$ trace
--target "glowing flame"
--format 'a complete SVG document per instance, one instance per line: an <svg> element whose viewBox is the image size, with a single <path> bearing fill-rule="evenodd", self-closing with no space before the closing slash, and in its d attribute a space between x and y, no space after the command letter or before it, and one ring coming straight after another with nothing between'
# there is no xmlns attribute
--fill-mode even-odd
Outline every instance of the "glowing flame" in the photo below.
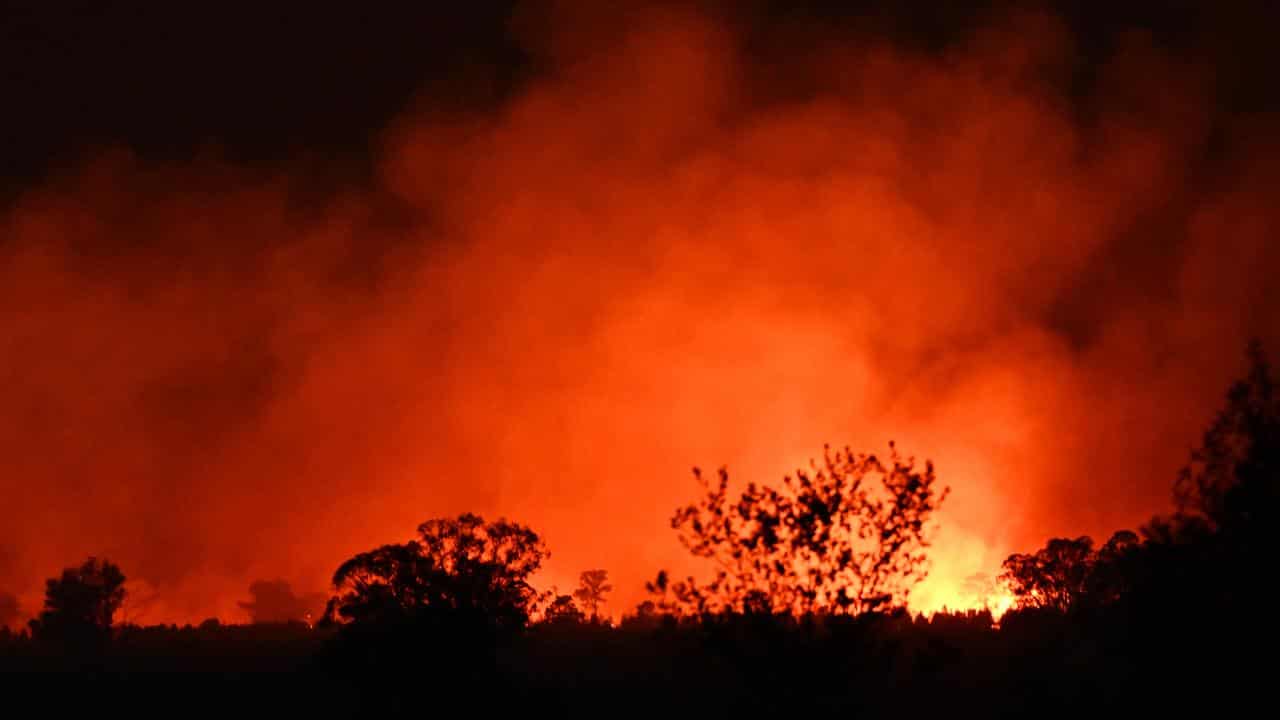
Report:
<svg viewBox="0 0 1280 720"><path fill-rule="evenodd" d="M1014 606L1015 600L1013 596L1006 592L1002 592L1001 594L988 600L987 608L991 613L994 620L998 623L1003 615Z"/></svg>
<svg viewBox="0 0 1280 720"><path fill-rule="evenodd" d="M979 596L956 589L948 593L937 593L930 596L927 602L912 602L910 606L914 612L927 617L932 617L938 613L961 613L987 610L997 625L1004 614L1008 612L1015 604L1015 598L1004 588L997 588L991 593Z"/></svg>

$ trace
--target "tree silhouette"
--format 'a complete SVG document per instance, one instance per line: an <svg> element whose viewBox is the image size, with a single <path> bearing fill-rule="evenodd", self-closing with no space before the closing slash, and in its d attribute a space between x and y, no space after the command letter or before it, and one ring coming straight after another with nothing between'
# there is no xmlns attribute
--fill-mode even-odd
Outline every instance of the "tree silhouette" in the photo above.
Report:
<svg viewBox="0 0 1280 720"><path fill-rule="evenodd" d="M1044 548L1030 554L1012 554L1004 562L1000 580L1010 592L1019 608L1046 608L1064 612L1086 605L1097 607L1114 603L1129 591L1142 570L1141 544L1137 535L1128 529L1115 532L1102 547L1095 551L1091 537L1084 536L1073 539L1057 538L1049 540Z"/></svg>
<svg viewBox="0 0 1280 720"><path fill-rule="evenodd" d="M309 621L313 613L324 608L325 597L314 594L299 596L294 593L289 583L283 580L258 580L249 585L250 600L238 602L239 607L247 612L254 623L277 623L295 621Z"/></svg>
<svg viewBox="0 0 1280 720"><path fill-rule="evenodd" d="M78 567L66 568L60 577L47 579L43 611L31 622L32 634L39 638L71 641L100 639L107 636L116 613L124 599L126 592L124 588L125 577L118 566L108 561L91 557Z"/></svg>
<svg viewBox="0 0 1280 720"><path fill-rule="evenodd" d="M599 606L605 602L605 595L612 590L613 586L607 583L607 571L602 569L583 571L580 575L580 587L573 592L573 596L588 612L593 621L598 619Z"/></svg>
<svg viewBox="0 0 1280 720"><path fill-rule="evenodd" d="M528 580L549 554L538 535L524 526L501 519L489 524L475 514L464 514L455 519L433 519L419 525L418 539L401 545L388 545L360 554L341 564L333 578L335 593L326 607L325 622L366 623L407 619L430 612L463 612L481 616L496 627L511 628L525 625L538 597Z"/></svg>
<svg viewBox="0 0 1280 720"><path fill-rule="evenodd" d="M544 615L544 621L551 624L560 625L572 625L581 624L585 619L583 612L575 605L573 597L566 595L557 595L547 608Z"/></svg>
<svg viewBox="0 0 1280 720"><path fill-rule="evenodd" d="M1175 514L1155 517L1142 528L1143 538L1128 530L1118 531L1096 552L1089 538L1055 539L1033 554L1012 554L1005 562L1002 578L1021 608L1051 608L1063 612L1087 605L1095 608L1116 603L1136 593L1144 614L1197 611L1228 610L1269 582L1256 570L1272 562L1278 548L1274 529L1280 507L1280 402L1270 370L1260 345L1254 342L1248 349L1249 370L1228 389L1224 408L1218 413L1174 484Z"/></svg>
<svg viewBox="0 0 1280 720"><path fill-rule="evenodd" d="M696 556L711 559L718 567L713 580L701 586L692 578L671 584L664 572L648 587L666 610L676 612L735 611L855 614L882 609L905 601L912 586L926 575L929 520L949 491L938 487L931 461L918 470L913 458L902 458L891 441L885 462L874 455L824 448L822 462L810 461L810 469L785 477L780 488L750 484L735 501L728 496L728 471L721 469L713 485L695 467L694 476L707 493L700 501L677 510L671 522L682 543Z"/></svg>
<svg viewBox="0 0 1280 720"><path fill-rule="evenodd" d="M1212 530L1225 534L1226 539L1247 542L1270 537L1280 503L1280 402L1267 360L1260 344L1254 342L1247 351L1250 368L1245 377L1233 384L1227 393L1226 404L1205 433L1200 447L1193 452L1191 461L1181 472L1175 485L1175 498L1179 514L1202 517Z"/></svg>
<svg viewBox="0 0 1280 720"><path fill-rule="evenodd" d="M1035 553L1010 555L1004 562L1001 578L1021 608L1050 608L1065 612L1078 602L1086 593L1093 562L1093 540L1086 536L1073 539L1057 538L1049 540L1045 547Z"/></svg>
<svg viewBox="0 0 1280 720"><path fill-rule="evenodd" d="M1259 569L1271 566L1280 550L1280 538L1275 531L1280 516L1280 398L1276 392L1276 382L1260 344L1253 342L1247 350L1248 370L1226 392L1225 404L1212 421L1174 484L1175 513L1156 517L1142 528L1141 561L1130 561L1142 571L1138 577L1140 601L1149 614L1157 611L1169 614L1181 611L1212 612L1230 616L1243 604L1270 593L1270 576Z"/></svg>
<svg viewBox="0 0 1280 720"><path fill-rule="evenodd" d="M1118 601L1129 593L1145 570L1144 550L1138 534L1128 530L1121 530L1114 533L1102 547L1095 553L1086 588L1086 598L1095 605L1107 605Z"/></svg>
<svg viewBox="0 0 1280 720"><path fill-rule="evenodd" d="M667 615L663 614L657 604L651 600L644 600L637 604L633 611L629 614L624 613L619 622L619 627L624 629L643 628L654 628L665 618L674 619Z"/></svg>

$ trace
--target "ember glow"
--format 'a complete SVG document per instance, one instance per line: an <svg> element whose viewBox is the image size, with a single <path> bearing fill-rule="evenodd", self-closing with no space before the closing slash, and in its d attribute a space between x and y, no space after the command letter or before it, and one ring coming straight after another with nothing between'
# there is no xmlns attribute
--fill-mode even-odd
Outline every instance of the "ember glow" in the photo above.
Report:
<svg viewBox="0 0 1280 720"><path fill-rule="evenodd" d="M809 26L795 27L797 52L784 67L759 59L738 27L718 15L668 11L605 18L564 10L568 16L513 25L538 69L492 108L452 112L408 108L371 137L376 173L315 194L303 170L246 168L211 151L184 162L154 162L118 147L99 147L82 163L25 187L0 215L1 378L0 588L14 591L27 614L39 607L42 578L90 553L112 557L130 576L132 619L151 623L245 618L238 605L252 580L282 577L299 593L322 591L337 564L359 550L406 538L422 519L468 511L517 519L542 533L553 553L543 581L567 591L584 568L607 568L616 590L604 612L629 611L656 569L697 572L668 526L672 511L696 493L689 467L727 465L735 482L775 482L830 443L874 452L893 439L904 452L933 460L951 495L938 515L930 577L912 593L916 611L978 606L962 584L979 571L994 577L1004 556L1055 535L1105 535L1166 507L1171 478L1216 404L1248 337L1280 338L1275 301L1277 146L1248 123L1223 124L1206 100L1220 90L1207 68L1161 50L1139 34L1114 47L1086 98L1071 98L1064 82L1081 41L1054 15L994 17L964 39L932 53L880 40L838 41Z"/></svg>

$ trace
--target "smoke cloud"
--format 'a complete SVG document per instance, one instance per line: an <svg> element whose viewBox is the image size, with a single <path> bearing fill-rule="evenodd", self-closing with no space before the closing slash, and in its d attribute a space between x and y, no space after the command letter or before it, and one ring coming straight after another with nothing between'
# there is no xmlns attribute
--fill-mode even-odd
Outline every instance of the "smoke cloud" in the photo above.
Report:
<svg viewBox="0 0 1280 720"><path fill-rule="evenodd" d="M1213 74L1135 34L1116 48L1083 98L1069 83L1078 39L1053 15L1002 16L942 51L926 52L872 39L838 42L811 28L793 28L796 50L785 64L761 61L735 25L713 15L665 10L608 17L569 12L512 21L540 70L495 109L448 113L406 110L376 143L376 178L318 195L298 172L250 170L205 154L183 165L157 165L115 148L23 192L0 217L0 454L0 586L38 610L43 579L90 554L111 557L128 574L136 622L245 620L241 602L253 578L280 578L300 594L322 590L334 567L355 552L408 537L422 519L468 511L517 519L542 532L553 554L543 582L568 589L582 568L606 567L618 589L608 612L631 608L655 570L696 571L667 525L672 510L696 493L689 467L727 465L734 481L774 482L831 443L877 452L893 439L905 452L932 459L953 493L939 514L932 576L914 594L919 610L958 602L963 579L1053 535L1105 534L1167 508L1171 481L1241 364L1247 338L1277 339L1276 148L1257 119L1224 121L1215 111Z"/></svg>

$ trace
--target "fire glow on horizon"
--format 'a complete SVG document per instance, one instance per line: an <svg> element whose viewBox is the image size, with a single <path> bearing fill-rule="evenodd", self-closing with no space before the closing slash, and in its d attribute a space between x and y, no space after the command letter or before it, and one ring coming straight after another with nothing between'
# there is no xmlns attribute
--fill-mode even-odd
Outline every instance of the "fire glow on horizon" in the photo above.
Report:
<svg viewBox="0 0 1280 720"><path fill-rule="evenodd" d="M667 525L672 511L696 492L688 467L727 465L735 482L773 482L828 441L875 453L893 439L904 452L933 460L952 494L938 515L930 578L913 591L913 610L975 607L962 583L1052 535L1107 534L1166 507L1174 471L1215 405L1247 336L1275 337L1275 321L1257 312L1277 261L1274 144L1240 131L1219 183L1190 178L1183 168L1209 141L1210 123L1199 108L1209 80L1137 38L1117 52L1082 124L1050 79L1069 61L1073 38L1050 16L1009 17L936 57L880 43L844 47L816 34L787 72L810 93L782 98L728 30L703 15L662 13L626 22L556 30L534 44L550 69L490 114L404 115L380 137L377 181L319 201L299 201L300 178L205 160L161 168L108 148L76 172L29 189L0 219L0 304L7 316L0 375L12 379L0 423L6 503L0 510L0 581L34 611L44 577L88 554L112 557L125 570L143 622L195 622L212 615L235 619L250 580L283 577L301 591L321 591L336 565L353 553L402 537L425 518L468 511L513 518L541 532L553 553L544 581L570 589L582 568L606 567L617 590L605 609L615 617L643 599L643 582L660 569L697 574ZM1145 223L1173 199L1187 209L1164 226ZM1151 251L1143 232L1177 234L1173 250Z"/></svg>

